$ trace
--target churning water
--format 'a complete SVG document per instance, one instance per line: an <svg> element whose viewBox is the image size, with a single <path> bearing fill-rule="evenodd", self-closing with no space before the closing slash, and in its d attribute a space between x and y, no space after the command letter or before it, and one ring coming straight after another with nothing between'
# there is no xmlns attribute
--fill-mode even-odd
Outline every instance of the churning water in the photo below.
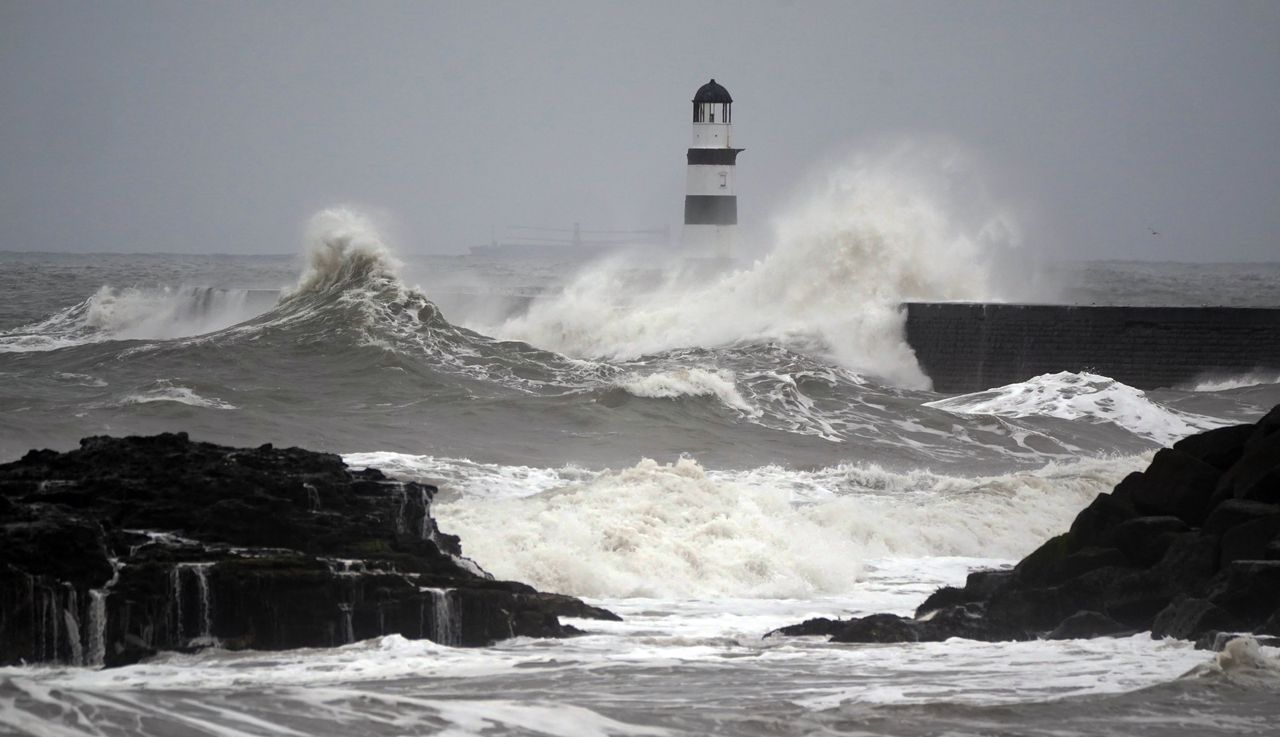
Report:
<svg viewBox="0 0 1280 737"><path fill-rule="evenodd" d="M854 646L762 637L769 629L813 616L910 611L937 585L962 581L969 567L1010 563L1065 526L1087 501L1145 463L1155 447L1204 428L1255 418L1280 400L1276 376L1210 377L1182 389L1142 392L1103 376L1061 373L957 398L933 393L902 337L901 299L1009 298L988 265L1010 233L992 222L957 223L937 201L855 170L840 177L780 225L777 247L754 262L711 277L675 259L669 269L626 256L585 266L443 257L397 259L360 215L335 209L316 217L305 264L283 257L0 255L0 457L11 460L32 447L69 448L82 436L184 430L201 439L243 445L271 442L342 452L350 463L441 486L434 510L443 529L461 535L466 553L494 574L590 599L623 615L623 623L576 622L591 634L564 642L519 639L475 651L393 636L329 650L171 655L117 670L42 667L0 669L0 730L46 734L642 734L1202 734L1265 730L1275 723L1276 653L1243 645L1220 657L1146 636L1088 641ZM1223 290L1234 267L1094 263L1054 267L1065 294L1089 301L1098 282L1125 286L1115 300L1258 303L1266 289ZM455 308L459 291L540 295L525 312ZM433 624L445 642L454 623L446 605Z"/></svg>

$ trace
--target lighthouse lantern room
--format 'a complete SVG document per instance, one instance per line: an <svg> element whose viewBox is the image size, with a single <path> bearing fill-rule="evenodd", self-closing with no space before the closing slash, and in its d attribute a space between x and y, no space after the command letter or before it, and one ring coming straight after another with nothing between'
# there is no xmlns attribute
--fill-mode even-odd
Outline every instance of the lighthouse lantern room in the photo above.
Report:
<svg viewBox="0 0 1280 737"><path fill-rule="evenodd" d="M737 154L744 149L732 148L732 97L726 89L712 79L698 89L693 99L692 144L688 151L688 160L683 241L686 250L696 255L731 258L737 222L737 206L734 185L734 171Z"/></svg>

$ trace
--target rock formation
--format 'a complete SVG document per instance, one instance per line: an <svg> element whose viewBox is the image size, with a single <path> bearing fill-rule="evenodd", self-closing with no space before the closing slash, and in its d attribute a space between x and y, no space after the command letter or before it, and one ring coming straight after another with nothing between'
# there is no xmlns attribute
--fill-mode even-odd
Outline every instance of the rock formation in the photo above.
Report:
<svg viewBox="0 0 1280 737"><path fill-rule="evenodd" d="M1040 637L1075 638L1150 631L1153 637L1196 639L1211 647L1224 630L1280 636L1280 409L1279 405L1256 424L1219 428L1192 436L1157 452L1147 470L1129 475L1110 492L1099 495L1076 518L1068 531L1051 539L1011 569L971 572L964 586L940 588L918 608L913 619L882 613L848 620L815 619L774 631L784 635L825 635L837 642L937 641L955 637L983 640L1022 640Z"/></svg>
<svg viewBox="0 0 1280 737"><path fill-rule="evenodd" d="M453 645L482 645L517 635L558 637L577 633L558 616L617 618L571 597L537 592L524 584L495 580L461 555L458 537L440 532L430 510L436 487L390 480L374 469L352 471L339 456L291 448L237 449L192 441L180 433L128 438L90 437L71 452L32 451L18 461L0 466L0 664L52 662L81 665L122 665L161 650L186 650L212 645L266 650L337 645L391 633Z"/></svg>

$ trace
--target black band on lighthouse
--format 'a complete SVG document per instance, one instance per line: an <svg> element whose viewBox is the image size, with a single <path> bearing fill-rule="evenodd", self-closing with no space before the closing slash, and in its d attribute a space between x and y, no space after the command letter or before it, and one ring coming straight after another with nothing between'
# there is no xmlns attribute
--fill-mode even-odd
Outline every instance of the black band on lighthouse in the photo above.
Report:
<svg viewBox="0 0 1280 737"><path fill-rule="evenodd" d="M737 225L737 211L736 196L728 195L687 195L685 199L685 210L684 225Z"/></svg>
<svg viewBox="0 0 1280 737"><path fill-rule="evenodd" d="M688 165L735 165L737 153L745 149L717 148L689 148L688 153Z"/></svg>

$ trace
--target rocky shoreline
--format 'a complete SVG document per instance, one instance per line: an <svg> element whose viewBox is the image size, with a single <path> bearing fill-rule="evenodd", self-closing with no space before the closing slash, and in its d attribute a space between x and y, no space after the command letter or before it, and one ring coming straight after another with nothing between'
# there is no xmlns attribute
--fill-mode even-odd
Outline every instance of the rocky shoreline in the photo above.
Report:
<svg viewBox="0 0 1280 737"><path fill-rule="evenodd" d="M1129 475L1110 492L1099 495L1075 519L1068 531L1051 539L1011 569L972 571L964 586L937 589L910 618L884 613L844 620L819 618L776 630L769 635L821 635L835 642L872 643L939 641L955 637L988 641L1077 638L1150 632L1153 638L1169 637L1196 640L1201 647L1217 648L1235 632L1280 637L1280 409L1278 405L1256 424L1220 428L1191 436L1157 452L1147 470Z"/></svg>
<svg viewBox="0 0 1280 737"><path fill-rule="evenodd" d="M352 470L336 455L291 448L233 448L190 440L184 432L146 437L90 437L66 454L41 449L0 467L0 665L46 663L119 666L161 651L188 651L216 644L224 648L269 650L333 646L390 633L460 646L479 646L515 636L564 637L580 632L558 617L617 619L616 615L567 596L539 592L521 583L495 580L462 555L458 538L441 532L430 512L435 486L391 480L375 469Z"/></svg>

